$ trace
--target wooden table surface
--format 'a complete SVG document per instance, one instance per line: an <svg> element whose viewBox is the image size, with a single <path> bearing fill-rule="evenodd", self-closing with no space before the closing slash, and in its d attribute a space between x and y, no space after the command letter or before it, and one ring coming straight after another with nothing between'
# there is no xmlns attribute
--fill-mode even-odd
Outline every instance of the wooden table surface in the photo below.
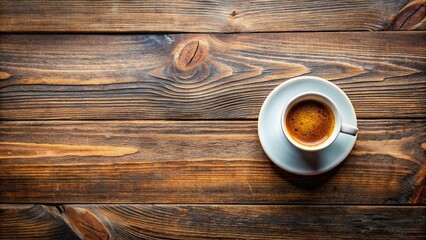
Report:
<svg viewBox="0 0 426 240"><path fill-rule="evenodd" d="M14 1L0 0L0 239L190 239L213 238L242 239L299 239L313 238L426 239L426 40L426 0L407 0L226 1L99 1L67 0ZM344 162L330 172L316 176L304 177L291 174L276 167L262 150L257 133L257 118L261 105L271 90L284 81L302 75L320 76L336 84L346 92L355 107L360 131L354 148Z"/></svg>

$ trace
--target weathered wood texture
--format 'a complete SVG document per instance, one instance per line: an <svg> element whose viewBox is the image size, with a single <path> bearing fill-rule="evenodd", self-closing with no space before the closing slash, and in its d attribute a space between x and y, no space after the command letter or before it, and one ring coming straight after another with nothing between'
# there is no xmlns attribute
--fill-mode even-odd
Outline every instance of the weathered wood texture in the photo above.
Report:
<svg viewBox="0 0 426 240"><path fill-rule="evenodd" d="M226 1L228 0L214 1L157 0L153 1L90 1L78 0L56 1L51 0L35 1L24 1L0 0L0 31L20 32L24 31L71 32L134 32L138 31L159 32L265 32L280 31L321 31L378 30L389 29L394 30L425 29L424 16L425 0L417 0L412 3L406 0L346 0L342 1L326 0L304 1L288 1L272 0L266 1L250 0Z"/></svg>
<svg viewBox="0 0 426 240"><path fill-rule="evenodd" d="M426 206L415 207L373 206L281 206L223 205L72 205L60 206L59 209L67 209L61 213L54 206L32 205L0 205L0 235L0 239L32 238L53 239L78 239L77 234L87 239L209 239L213 238L238 239L328 239L332 238L345 239L424 239L426 235ZM70 218L69 211L80 213L77 218ZM76 226L84 230L74 231Z"/></svg>
<svg viewBox="0 0 426 240"><path fill-rule="evenodd" d="M342 239L426 239L426 46L426 32L403 32L399 30L426 30L426 0L262 1L168 1L112 1L54 0L22 1L0 0L0 32L25 34L0 34L0 204L0 239L207 239L215 238L238 239ZM315 75L328 79L342 88L352 100L358 116L360 132L355 147L347 159L335 169L319 176L303 177L287 173L270 162L259 144L256 121L262 102L272 89L287 79L303 75ZM85 33L105 33L96 35L74 34L33 34L38 32ZM353 31L388 30L393 32L354 32ZM25 205L29 203L41 203L57 205ZM107 33L137 33L116 35ZM163 34L180 32L192 34Z"/></svg>
<svg viewBox="0 0 426 240"><path fill-rule="evenodd" d="M59 214L55 214L46 207L41 205L0 205L0 239L8 240L11 239L78 239L78 236L74 233L70 227Z"/></svg>
<svg viewBox="0 0 426 240"><path fill-rule="evenodd" d="M426 63L425 32L356 32L351 33L298 33L209 35L1 35L0 43L0 119L7 120L74 119L256 119L262 103L271 90L286 79L302 75L316 75L332 81L342 88L352 100L359 118L426 118Z"/></svg>
<svg viewBox="0 0 426 240"><path fill-rule="evenodd" d="M426 13L426 0L413 0L406 5L394 16L392 20L388 25L386 29L389 30L402 30L419 29L425 30L425 21L424 21Z"/></svg>
<svg viewBox="0 0 426 240"><path fill-rule="evenodd" d="M348 158L337 168L320 176L304 177L290 174L276 167L263 152L258 139L256 121L75 121L2 122L0 126L0 201L5 203L188 203L310 204L426 204L425 180L426 170L426 125L424 120L360 120L359 124L360 132L355 147Z"/></svg>

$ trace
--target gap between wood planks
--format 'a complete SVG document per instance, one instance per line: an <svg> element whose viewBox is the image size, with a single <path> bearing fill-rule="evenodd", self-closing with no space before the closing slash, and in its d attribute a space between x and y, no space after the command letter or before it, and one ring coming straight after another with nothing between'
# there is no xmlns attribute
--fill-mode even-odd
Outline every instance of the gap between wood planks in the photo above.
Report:
<svg viewBox="0 0 426 240"><path fill-rule="evenodd" d="M50 32L42 31L44 32L30 31L19 32L11 31L6 31L0 32L0 34L28 35L32 34L33 35L138 35L142 34L151 35L176 34L184 34L217 35L215 34L234 35L255 34L259 33L263 34L284 33L336 33L350 33L361 32L368 33L375 32L398 33L402 33L402 31L392 30L376 30L372 31L366 30L346 30L342 31L336 30L329 30L325 31L261 31L239 32L194 32L172 31L162 31L158 32L156 31L132 31L122 32L108 31L96 32L88 31L68 32L48 31ZM410 30L409 32L426 32L426 30Z"/></svg>
<svg viewBox="0 0 426 240"><path fill-rule="evenodd" d="M55 203L33 202L26 203L6 202L1 202L0 206L12 206L35 205L41 205L50 206L58 208L64 205L87 206L101 206L105 205L112 206L133 205L146 206L153 206L151 205L160 206L244 206L248 207L263 206L289 207L296 206L313 206L340 207L360 207L358 206L385 208L389 207L410 208L422 208L426 207L426 204L409 204L405 203L397 204L368 204L364 203L358 204L336 204L318 203L312 204L308 203L294 204L296 203L287 204L265 203L254 204L240 203L201 203L197 202L193 203L189 202L181 203L137 203L133 202L113 203L107 203L103 202L97 203L89 203L67 202Z"/></svg>
<svg viewBox="0 0 426 240"><path fill-rule="evenodd" d="M249 118L243 118L221 119L201 119L203 118L197 119L124 119L114 118L112 119L42 119L44 120L36 119L0 119L0 123L3 122L55 122L53 121L60 122L257 122L259 119ZM367 117L357 118L357 120L375 121L386 120L408 120L406 121L415 120L426 120L426 118L419 116L421 117L413 117L407 118L403 117L381 118Z"/></svg>

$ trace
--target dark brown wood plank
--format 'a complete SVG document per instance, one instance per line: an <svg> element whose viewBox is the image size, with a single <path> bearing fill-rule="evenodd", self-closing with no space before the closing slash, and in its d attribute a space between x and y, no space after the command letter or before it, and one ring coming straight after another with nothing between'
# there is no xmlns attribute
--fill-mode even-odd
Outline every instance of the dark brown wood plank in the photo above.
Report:
<svg viewBox="0 0 426 240"><path fill-rule="evenodd" d="M25 31L38 32L133 32L137 31L154 32L262 32L285 31L326 31L381 30L388 28L394 30L416 29L424 25L424 0L417 0L415 5L406 0L347 0L343 1L319 0L306 2L302 1L281 1L277 0L261 1L254 0L246 1L242 0L234 1L191 1L183 0L179 1L167 0L145 1L91 1L79 0L55 1L51 0L35 1L22 1L0 0L0 31L19 32Z"/></svg>
<svg viewBox="0 0 426 240"><path fill-rule="evenodd" d="M241 205L67 205L57 207L61 209L65 209L62 213L53 206L33 205L0 205L0 219L6 221L0 221L0 239L32 238L55 239L75 239L72 228L79 225L84 227L83 233L79 231L80 236L84 234L85 239L224 239L305 239L315 237L315 239L424 239L426 235L426 206L415 207L375 206L292 206L273 205L265 206ZM70 216L69 212L79 212L79 222L75 222ZM103 233L108 230L109 236ZM96 224L90 223L92 219Z"/></svg>
<svg viewBox="0 0 426 240"><path fill-rule="evenodd" d="M424 43L426 32L366 32L356 33L296 33L213 35L1 35L0 43L0 119L13 120L67 119L71 120L80 119L256 119L263 101L272 89L287 79L303 75L316 75L334 82L344 90L352 100L359 118L426 118L426 88L425 67L426 49Z"/></svg>
<svg viewBox="0 0 426 240"><path fill-rule="evenodd" d="M292 204L426 204L425 178L426 172L426 120L359 120L360 133L355 147L348 158L337 168L320 176L305 177L293 175L279 169L267 158L260 145L257 134L257 121L69 121L55 121L1 122L0 129L0 201L4 203L187 203Z"/></svg>
<svg viewBox="0 0 426 240"><path fill-rule="evenodd" d="M70 227L59 214L53 214L53 211L48 210L53 208L41 205L0 205L0 239L8 240L9 239L65 239L63 240L72 239L79 239Z"/></svg>

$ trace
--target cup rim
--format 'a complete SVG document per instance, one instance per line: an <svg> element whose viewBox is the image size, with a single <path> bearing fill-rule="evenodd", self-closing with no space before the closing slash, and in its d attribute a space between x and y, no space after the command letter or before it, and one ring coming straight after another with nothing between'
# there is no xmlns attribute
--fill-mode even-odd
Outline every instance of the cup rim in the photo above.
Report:
<svg viewBox="0 0 426 240"><path fill-rule="evenodd" d="M336 104L332 99L325 95L321 93L313 91L308 91L297 95L290 100L284 107L281 114L281 128L287 140L294 146L301 150L309 152L319 151L327 147L333 143L337 138L340 132L342 122L340 112ZM286 122L285 120L289 109L295 104L306 99L310 99L308 97L313 95L317 98L313 100L321 99L320 102L327 105L331 110L334 116L335 121L333 131L331 135L323 142L317 145L311 146L304 145L298 142L290 136L290 134L287 130L286 126Z"/></svg>

